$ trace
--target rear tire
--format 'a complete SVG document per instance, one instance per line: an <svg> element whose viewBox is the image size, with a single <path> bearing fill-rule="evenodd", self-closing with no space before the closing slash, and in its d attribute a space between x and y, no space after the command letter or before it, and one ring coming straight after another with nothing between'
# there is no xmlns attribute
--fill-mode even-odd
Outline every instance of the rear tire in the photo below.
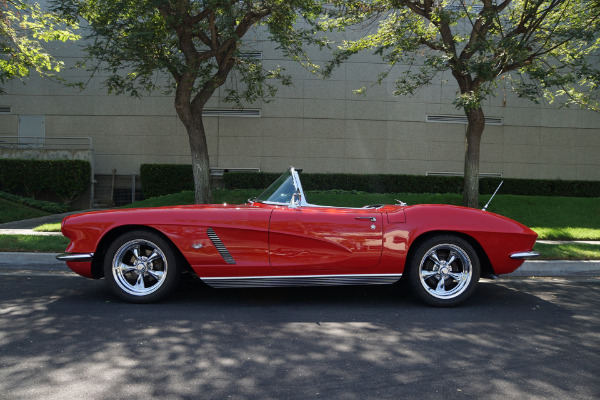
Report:
<svg viewBox="0 0 600 400"><path fill-rule="evenodd" d="M437 235L420 244L407 261L407 284L416 297L428 304L439 307L453 307L465 301L472 295L480 276L480 263L478 255L469 242L460 237L452 235Z"/></svg>
<svg viewBox="0 0 600 400"><path fill-rule="evenodd" d="M170 243L156 233L142 230L135 230L123 234L113 241L108 248L104 262L104 273L109 287L118 297L128 302L137 303L149 303L158 301L171 294L179 282L181 274L181 268L178 264L176 255Z"/></svg>

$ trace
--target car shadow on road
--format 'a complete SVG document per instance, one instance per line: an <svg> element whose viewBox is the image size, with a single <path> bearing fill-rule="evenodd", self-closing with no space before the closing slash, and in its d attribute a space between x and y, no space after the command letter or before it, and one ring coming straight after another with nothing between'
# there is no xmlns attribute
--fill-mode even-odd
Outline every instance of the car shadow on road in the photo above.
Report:
<svg viewBox="0 0 600 400"><path fill-rule="evenodd" d="M120 302L106 289L105 282L65 276L40 278L4 277L2 289L12 290L13 296L3 295L0 316L2 389L9 398L77 398L84 389L87 398L105 399L133 397L174 399L269 398L303 399L317 397L332 399L385 398L427 398L431 399L476 398L567 398L575 391L580 398L594 398L599 370L598 315L575 315L576 304L564 306L568 292L576 303L598 288L588 288L579 294L567 283L559 288L547 281L481 282L472 298L460 307L445 309L429 308L394 286L334 287L274 289L211 289L198 282L184 282L175 295L160 303L139 305ZM573 347L584 353L573 355Z"/></svg>
<svg viewBox="0 0 600 400"><path fill-rule="evenodd" d="M496 313L509 310L513 313L520 313L534 309L541 313L567 312L558 305L527 293L490 281L482 280L469 300L454 309L442 309L431 307L418 301L410 292L399 284L388 285L320 287L217 289L211 288L196 279L182 282L174 294L161 302L153 304L131 304L121 301L110 292L103 281L84 281L90 283L54 301L49 307L49 311L56 307L61 310L72 307L88 311L92 307L96 316L118 312L133 313L141 317L146 313L168 320L184 311L198 319L208 321L216 319L233 322L256 320L310 322L323 321L371 321L375 319L396 318L400 317L417 320L425 315L433 316L441 321L472 321L475 315L478 321L495 321Z"/></svg>

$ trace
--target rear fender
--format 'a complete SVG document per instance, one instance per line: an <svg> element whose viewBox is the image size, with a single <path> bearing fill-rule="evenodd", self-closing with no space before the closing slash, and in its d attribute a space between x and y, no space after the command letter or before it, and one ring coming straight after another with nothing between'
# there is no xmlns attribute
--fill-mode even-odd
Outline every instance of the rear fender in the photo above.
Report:
<svg viewBox="0 0 600 400"><path fill-rule="evenodd" d="M431 231L423 233L414 239L410 244L406 259L407 263L411 262L412 256L421 243L429 239L434 236L443 235L452 235L466 240L475 250L479 258L481 270L481 277L493 277L495 274L491 263L484 249L475 238L464 233L453 231L442 231Z"/></svg>

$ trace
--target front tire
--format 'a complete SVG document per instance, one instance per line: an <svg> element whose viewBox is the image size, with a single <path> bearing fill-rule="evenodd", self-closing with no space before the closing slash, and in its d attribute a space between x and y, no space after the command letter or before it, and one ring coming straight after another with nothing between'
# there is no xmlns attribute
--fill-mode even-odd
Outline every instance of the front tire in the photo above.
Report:
<svg viewBox="0 0 600 400"><path fill-rule="evenodd" d="M169 242L157 234L149 231L138 230L125 233L120 236L108 247L104 263L104 274L111 290L120 298L128 302L137 303L147 303L159 301L170 294L178 284L181 274L181 268L178 264L176 255Z"/></svg>
<svg viewBox="0 0 600 400"><path fill-rule="evenodd" d="M460 237L452 235L437 235L420 244L407 262L408 283L411 290L417 297L428 304L439 307L453 307L463 302L472 295L480 276L480 263L478 255L471 244Z"/></svg>

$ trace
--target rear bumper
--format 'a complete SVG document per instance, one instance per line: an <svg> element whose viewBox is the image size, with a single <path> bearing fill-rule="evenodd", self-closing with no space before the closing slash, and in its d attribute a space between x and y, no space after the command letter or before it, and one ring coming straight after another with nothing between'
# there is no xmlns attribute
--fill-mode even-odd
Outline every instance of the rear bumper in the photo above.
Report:
<svg viewBox="0 0 600 400"><path fill-rule="evenodd" d="M510 257L512 259L525 260L537 258L539 255L539 253L532 251L528 251L530 252L520 252L511 254Z"/></svg>
<svg viewBox="0 0 600 400"><path fill-rule="evenodd" d="M56 259L67 262L91 262L93 258L94 254L95 253L64 253L56 256Z"/></svg>

